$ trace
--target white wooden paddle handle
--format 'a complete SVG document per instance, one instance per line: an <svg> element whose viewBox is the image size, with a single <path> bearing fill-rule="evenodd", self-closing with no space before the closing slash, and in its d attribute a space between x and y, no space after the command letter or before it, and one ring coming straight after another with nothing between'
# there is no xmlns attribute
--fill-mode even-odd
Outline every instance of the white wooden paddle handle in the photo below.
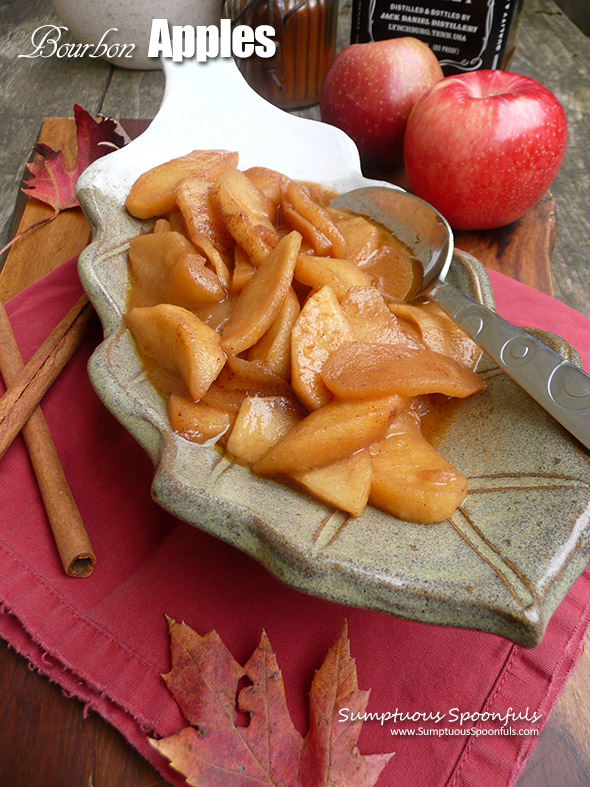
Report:
<svg viewBox="0 0 590 787"><path fill-rule="evenodd" d="M440 281L428 292L451 318L467 332L488 355L523 389L586 447L590 449L590 376L531 335L517 328L487 308L481 305L447 283Z"/></svg>

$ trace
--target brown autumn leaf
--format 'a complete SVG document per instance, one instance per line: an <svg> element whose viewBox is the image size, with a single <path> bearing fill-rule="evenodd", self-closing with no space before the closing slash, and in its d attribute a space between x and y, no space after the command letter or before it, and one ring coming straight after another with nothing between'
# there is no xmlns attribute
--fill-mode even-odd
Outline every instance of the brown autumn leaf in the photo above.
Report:
<svg viewBox="0 0 590 787"><path fill-rule="evenodd" d="M0 249L0 256L31 230L52 221L64 210L79 206L75 190L77 181L82 172L95 160L128 143L128 137L118 122L109 117L101 117L97 120L76 103L74 110L77 144L77 155L76 162L72 170L67 170L62 150L57 151L44 143L37 142L34 149L35 156L34 160L26 164L32 178L25 183L22 192L43 202L54 209L52 214L35 222L21 231Z"/></svg>
<svg viewBox="0 0 590 787"><path fill-rule="evenodd" d="M74 110L77 144L77 157L73 170L66 170L64 154L43 143L36 143L35 148L35 159L26 165L32 177L21 190L26 194L42 201L54 208L56 212L77 206L78 202L75 191L76 182L84 170L95 160L124 145L126 140L119 131L119 127L114 119L105 117L97 120L76 103Z"/></svg>
<svg viewBox="0 0 590 787"><path fill-rule="evenodd" d="M313 680L310 695L310 728L304 740L294 727L288 711L282 676L274 653L264 631L258 647L243 668L235 661L215 631L201 637L184 623L179 624L169 619L172 667L164 680L190 724L178 733L160 740L148 739L151 744L170 761L171 766L185 777L188 784L197 787L245 787L249 785L267 785L274 787L372 787L392 755L362 755L356 746L362 722L339 722L339 710L343 708L362 715L367 705L369 692L359 691L355 663L351 657L346 625ZM237 724L238 710L249 715L247 727ZM238 682L245 677L250 682L238 692Z"/></svg>

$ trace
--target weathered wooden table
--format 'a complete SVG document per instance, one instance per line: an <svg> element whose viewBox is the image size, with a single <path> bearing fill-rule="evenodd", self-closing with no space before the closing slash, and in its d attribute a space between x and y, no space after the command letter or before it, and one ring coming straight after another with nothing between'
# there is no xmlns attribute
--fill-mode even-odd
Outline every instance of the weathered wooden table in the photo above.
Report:
<svg viewBox="0 0 590 787"><path fill-rule="evenodd" d="M542 201L518 226L487 234L462 234L456 241L490 266L555 296L586 315L590 315L590 41L563 15L551 0L525 0L515 56L509 68L538 79L560 97L568 118L570 134L566 158L549 197ZM71 116L74 102L91 112L132 119L154 117L163 93L163 77L159 71L126 71L98 60L26 59L17 56L28 50L31 35L40 25L58 22L49 0L21 0L0 4L0 91L3 113L0 129L0 247L13 235L20 220L23 227L51 212L41 205L18 196L25 165L38 134L53 146L71 148L72 124L60 118ZM153 785L166 783L107 723L91 712L85 719L80 702L66 699L58 688L27 668L26 662L0 643L0 784L8 787L80 785ZM590 656L585 652L558 703L518 783L520 787L575 787L590 784ZM88 228L79 211L69 211L43 230L43 236L32 235L15 246L0 275L0 298L5 300L79 250L88 241ZM347 42L350 0L343 2L340 31L342 45Z"/></svg>

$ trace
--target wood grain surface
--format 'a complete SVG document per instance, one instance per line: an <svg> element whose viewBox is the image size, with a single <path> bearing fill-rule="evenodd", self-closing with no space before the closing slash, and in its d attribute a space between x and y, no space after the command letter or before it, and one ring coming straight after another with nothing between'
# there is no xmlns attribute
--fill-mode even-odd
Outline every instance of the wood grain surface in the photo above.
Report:
<svg viewBox="0 0 590 787"><path fill-rule="evenodd" d="M590 122L590 42L550 0L525 0L515 56L509 68L540 80L560 98L566 112L570 133L565 161L548 197L522 222L495 235L472 233L457 236L457 245L473 253L488 265L549 293L553 285L556 297L590 317L589 267L590 263ZM127 118L152 118L162 99L164 80L160 71L126 71L97 60L19 59L17 55L27 50L32 32L42 24L58 22L50 0L10 0L0 4L0 98L4 110L0 127L0 247L14 234L14 211L25 166L40 128L44 138L59 147L60 134L70 135L72 126L58 118L71 115L74 102L91 112ZM80 701L69 699L43 676L28 669L27 661L0 642L0 786L5 787L145 787L167 783L126 742L118 732L93 712L86 713ZM518 787L580 787L590 785L590 657L586 651L582 656L539 739L518 782ZM73 210L14 247L0 276L0 297L7 297L77 251L85 243L89 233L80 214ZM347 43L351 0L343 0L339 29L340 45ZM42 207L29 203L24 214L22 201L16 212L18 222L29 223Z"/></svg>
<svg viewBox="0 0 590 787"><path fill-rule="evenodd" d="M82 250L87 244L90 238L90 228L81 210L76 208L63 211L56 219L40 225L34 226L37 222L48 219L54 212L51 207L35 199L27 199L19 221L15 222L14 235L21 233L29 227L33 228L19 239L11 248L5 260L0 276L0 299L5 303L29 283L41 278L55 267L57 261L65 261ZM70 169L74 167L76 148L75 125L73 119L48 118L43 121L39 135L39 141L46 143L56 150L63 150L66 162L66 168Z"/></svg>

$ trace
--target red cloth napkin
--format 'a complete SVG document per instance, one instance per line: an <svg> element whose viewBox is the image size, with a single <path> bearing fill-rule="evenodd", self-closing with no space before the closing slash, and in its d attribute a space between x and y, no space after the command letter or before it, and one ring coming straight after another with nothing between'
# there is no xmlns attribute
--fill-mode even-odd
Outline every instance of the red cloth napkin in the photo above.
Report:
<svg viewBox="0 0 590 787"><path fill-rule="evenodd" d="M395 752L377 784L412 786L513 785L536 739L529 735L459 735L457 731L474 725L450 717L461 713L498 712L507 719L506 727L542 728L579 654L590 617L590 570L580 577L553 617L541 646L526 651L494 635L424 625L329 603L284 587L248 556L162 511L150 498L152 467L146 455L99 401L88 381L85 363L100 337L97 327L44 399L43 408L98 559L93 576L85 580L65 577L49 532L42 504L22 441L16 440L0 464L0 635L44 674L108 719L173 784L185 783L146 742L146 735L167 736L185 725L160 676L170 668L166 615L184 621L201 634L215 628L240 663L246 662L265 628L279 661L294 722L303 734L306 730L306 700L313 674L336 639L346 617L361 688L372 690L368 710L375 713L446 714L448 736L392 736L391 728L442 727L446 724L365 721L359 743L362 753ZM73 259L13 300L8 309L26 359L82 293ZM491 276L499 312L516 323L558 332L579 349L586 368L590 368L590 322L564 305L492 271ZM520 724L512 720L510 712L526 717Z"/></svg>

